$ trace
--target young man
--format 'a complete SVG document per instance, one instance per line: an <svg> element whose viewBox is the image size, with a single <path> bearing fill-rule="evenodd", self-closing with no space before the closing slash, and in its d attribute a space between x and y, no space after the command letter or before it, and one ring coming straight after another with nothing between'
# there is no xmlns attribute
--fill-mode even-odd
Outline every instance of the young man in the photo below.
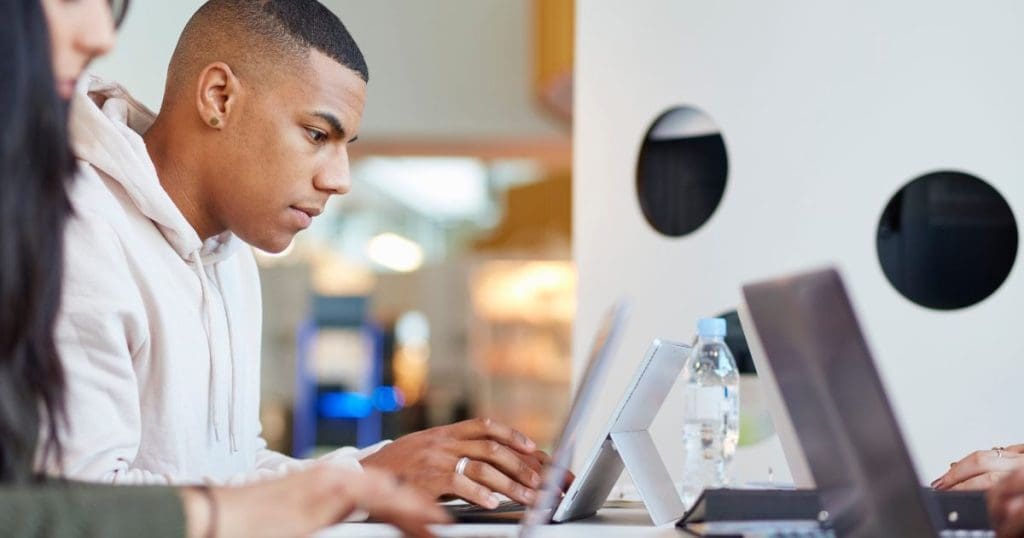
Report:
<svg viewBox="0 0 1024 538"><path fill-rule="evenodd" d="M210 0L188 22L171 60L162 111L155 116L115 84L93 80L88 95L76 95L71 123L74 148L83 170L71 194L75 215L68 228L64 297L58 331L60 351L69 379L69 420L64 432L64 472L73 478L118 483L236 483L284 473L308 464L265 449L258 418L261 305L257 270L248 244L270 252L280 251L322 211L329 197L349 191L348 145L358 134L366 94L367 68L358 47L336 16L314 0ZM486 506L496 506L495 491L522 502L534 501L544 456L527 437L500 424L480 420L424 431L359 451L345 447L322 459L353 468L379 467L434 495L453 494Z"/></svg>

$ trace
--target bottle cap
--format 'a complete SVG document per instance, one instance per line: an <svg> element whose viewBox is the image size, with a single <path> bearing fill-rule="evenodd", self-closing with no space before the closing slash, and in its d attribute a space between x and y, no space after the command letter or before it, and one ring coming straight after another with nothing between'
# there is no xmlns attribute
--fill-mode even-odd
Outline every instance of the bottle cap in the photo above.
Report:
<svg viewBox="0 0 1024 538"><path fill-rule="evenodd" d="M698 321L698 335L706 337L724 337L726 334L726 320L723 318L703 318Z"/></svg>

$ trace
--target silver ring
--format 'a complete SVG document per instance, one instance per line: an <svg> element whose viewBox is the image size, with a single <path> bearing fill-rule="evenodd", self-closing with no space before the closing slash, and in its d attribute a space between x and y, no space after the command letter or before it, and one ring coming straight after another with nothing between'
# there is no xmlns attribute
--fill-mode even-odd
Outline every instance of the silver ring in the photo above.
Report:
<svg viewBox="0 0 1024 538"><path fill-rule="evenodd" d="M467 466L470 460L469 458L464 456L459 459L455 467L456 474L460 475L464 475Z"/></svg>

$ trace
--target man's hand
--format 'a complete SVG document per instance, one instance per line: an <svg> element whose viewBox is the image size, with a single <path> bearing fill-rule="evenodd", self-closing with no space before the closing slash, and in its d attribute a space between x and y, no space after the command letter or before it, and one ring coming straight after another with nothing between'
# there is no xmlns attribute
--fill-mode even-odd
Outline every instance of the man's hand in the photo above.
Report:
<svg viewBox="0 0 1024 538"><path fill-rule="evenodd" d="M487 508L495 508L498 503L496 492L528 506L537 499L537 491L542 485L543 466L551 461L548 455L538 450L534 442L518 431L488 419L475 419L446 426L433 428L402 437L360 461L364 467L382 469L392 473L405 483L413 486L436 498L453 495ZM462 475L455 473L459 460L464 457L469 458Z"/></svg>
<svg viewBox="0 0 1024 538"><path fill-rule="evenodd" d="M1024 468L1012 472L987 492L986 497L990 523L999 537L1024 537Z"/></svg>
<svg viewBox="0 0 1024 538"><path fill-rule="evenodd" d="M952 464L947 472L932 483L933 488L941 490L982 490L991 488L1002 479L1016 469L1024 467L1024 445L1015 445L987 450L976 451L959 461Z"/></svg>

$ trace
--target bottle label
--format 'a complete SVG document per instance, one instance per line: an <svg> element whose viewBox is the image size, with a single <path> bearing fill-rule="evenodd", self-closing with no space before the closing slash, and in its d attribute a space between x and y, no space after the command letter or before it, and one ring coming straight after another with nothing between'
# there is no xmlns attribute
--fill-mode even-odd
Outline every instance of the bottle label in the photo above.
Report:
<svg viewBox="0 0 1024 538"><path fill-rule="evenodd" d="M723 416L723 403L727 398L727 394L728 388L724 386L714 386L710 387L693 387L689 389L686 414L690 420L721 420Z"/></svg>

